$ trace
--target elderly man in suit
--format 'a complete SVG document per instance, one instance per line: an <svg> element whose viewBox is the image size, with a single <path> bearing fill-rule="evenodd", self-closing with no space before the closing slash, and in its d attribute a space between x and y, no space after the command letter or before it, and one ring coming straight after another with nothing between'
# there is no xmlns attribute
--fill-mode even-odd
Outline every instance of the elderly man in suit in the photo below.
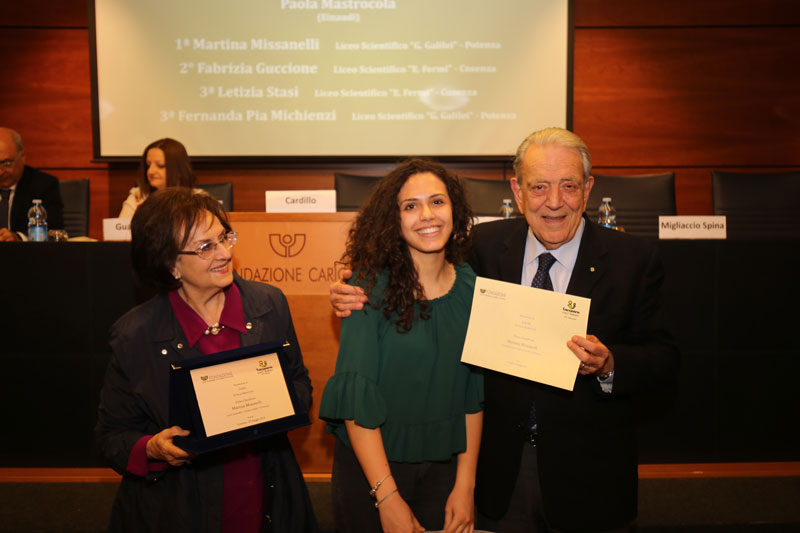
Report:
<svg viewBox="0 0 800 533"><path fill-rule="evenodd" d="M519 147L514 165L516 177L511 184L518 206L526 218L479 225L474 229L473 266L479 275L513 283L532 284L540 267L553 262L547 273L554 291L592 298L587 335L564 340L582 364L572 393L495 372L487 372L485 382L485 421L477 481L477 502L484 527L502 531L594 531L626 529L636 515L637 491L637 467L633 403L636 393L675 380L679 355L662 320L661 287L664 273L655 247L647 241L592 224L583 213L593 184L589 150L580 138L561 128L550 128L532 133Z"/></svg>
<svg viewBox="0 0 800 533"><path fill-rule="evenodd" d="M20 241L27 232L27 212L34 199L41 199L48 215L48 228L53 229L63 229L63 206L60 194L59 181L55 177L25 165L25 154L21 136L13 130L0 126L0 241Z"/></svg>
<svg viewBox="0 0 800 533"><path fill-rule="evenodd" d="M473 230L472 266L479 276L582 296L592 299L587 335L563 340L582 363L572 392L488 370L485 375L484 424L476 483L479 528L501 532L627 531L637 512L637 456L633 404L638 392L675 381L679 355L663 322L661 296L663 269L656 248L648 241L591 224L584 212L593 183L589 150L577 135L560 128L549 128L532 133L519 147L514 163L516 177L510 183L523 218L479 224ZM349 287L332 285L332 301L341 317L360 306L362 298Z"/></svg>

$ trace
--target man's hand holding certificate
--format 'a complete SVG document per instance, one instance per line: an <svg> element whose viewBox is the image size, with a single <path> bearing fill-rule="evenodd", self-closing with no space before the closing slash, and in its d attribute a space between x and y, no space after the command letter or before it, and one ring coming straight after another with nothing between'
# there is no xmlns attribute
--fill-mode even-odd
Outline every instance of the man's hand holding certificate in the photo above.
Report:
<svg viewBox="0 0 800 533"><path fill-rule="evenodd" d="M462 356L462 362L568 390L573 389L580 361L567 346L567 342L575 335L585 336L586 332L591 301L586 298L477 277L469 324Z"/></svg>

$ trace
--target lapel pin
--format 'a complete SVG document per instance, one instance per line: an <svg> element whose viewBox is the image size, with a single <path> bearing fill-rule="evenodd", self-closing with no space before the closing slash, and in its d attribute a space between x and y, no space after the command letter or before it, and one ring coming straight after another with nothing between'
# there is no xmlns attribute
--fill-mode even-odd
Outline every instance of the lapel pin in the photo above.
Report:
<svg viewBox="0 0 800 533"><path fill-rule="evenodd" d="M589 268L590 272L593 272L591 273L595 272L595 266L594 268L593 266Z"/></svg>

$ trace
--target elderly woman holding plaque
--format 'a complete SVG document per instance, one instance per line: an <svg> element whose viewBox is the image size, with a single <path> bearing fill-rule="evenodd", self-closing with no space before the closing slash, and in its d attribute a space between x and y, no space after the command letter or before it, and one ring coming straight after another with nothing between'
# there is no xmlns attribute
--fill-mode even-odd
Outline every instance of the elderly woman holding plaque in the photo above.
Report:
<svg viewBox="0 0 800 533"><path fill-rule="evenodd" d="M237 238L217 200L186 188L168 188L154 193L138 208L132 222L132 260L137 277L155 287L160 294L121 317L112 328L110 343L113 352L102 389L95 435L102 454L123 477L111 514L110 531L294 532L317 531L317 525L300 470L285 432L196 455L180 447L181 439L191 438L188 429L170 423L170 373L176 365L233 349L271 342L283 343L285 383L293 388L298 405L307 410L311 402L311 384L300 351L286 299L279 289L265 284L245 281L233 273L232 250Z"/></svg>

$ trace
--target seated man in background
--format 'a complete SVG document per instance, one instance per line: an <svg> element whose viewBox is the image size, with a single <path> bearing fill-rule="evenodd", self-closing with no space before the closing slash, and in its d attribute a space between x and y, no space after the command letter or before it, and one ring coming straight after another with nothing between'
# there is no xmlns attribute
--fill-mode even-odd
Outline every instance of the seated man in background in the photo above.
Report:
<svg viewBox="0 0 800 533"><path fill-rule="evenodd" d="M27 233L27 212L35 198L40 200L47 211L48 229L63 229L63 209L58 178L25 165L25 155L21 136L16 131L0 126L0 241L21 241Z"/></svg>

